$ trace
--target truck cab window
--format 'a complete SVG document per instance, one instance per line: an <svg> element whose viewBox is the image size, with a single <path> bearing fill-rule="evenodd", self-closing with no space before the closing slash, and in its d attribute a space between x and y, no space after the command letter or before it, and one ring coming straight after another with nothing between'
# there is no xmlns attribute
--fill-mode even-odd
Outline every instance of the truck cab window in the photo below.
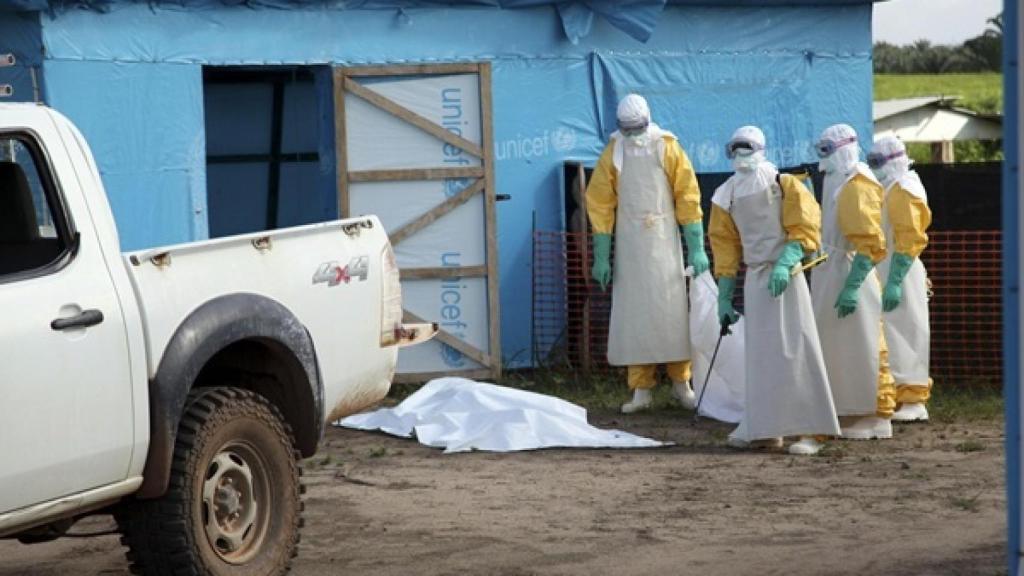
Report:
<svg viewBox="0 0 1024 576"><path fill-rule="evenodd" d="M59 228L55 223L55 211L51 201L54 195L48 193L46 180L39 164L39 156L34 153L28 141L20 136L0 136L0 277L42 268L56 261L62 254L67 244L59 232Z"/></svg>

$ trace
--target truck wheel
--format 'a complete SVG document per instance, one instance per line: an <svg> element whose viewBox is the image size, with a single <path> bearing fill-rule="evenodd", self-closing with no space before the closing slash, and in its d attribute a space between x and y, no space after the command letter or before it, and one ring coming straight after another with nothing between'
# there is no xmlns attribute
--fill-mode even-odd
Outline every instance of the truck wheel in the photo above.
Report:
<svg viewBox="0 0 1024 576"><path fill-rule="evenodd" d="M205 388L191 391L177 435L168 491L163 497L153 500L136 500L125 504L117 515L133 571L145 575L237 576L266 576L286 574L297 551L302 512L300 470L290 430L279 411L262 396L238 388Z"/></svg>

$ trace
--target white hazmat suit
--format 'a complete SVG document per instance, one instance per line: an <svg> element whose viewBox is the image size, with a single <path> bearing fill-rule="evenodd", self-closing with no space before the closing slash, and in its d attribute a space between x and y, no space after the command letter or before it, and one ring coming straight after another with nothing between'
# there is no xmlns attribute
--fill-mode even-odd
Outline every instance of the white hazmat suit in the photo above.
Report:
<svg viewBox="0 0 1024 576"><path fill-rule="evenodd" d="M881 320L882 307L880 283L873 267L886 256L886 245L882 225L882 187L866 165L860 162L856 131L848 125L840 124L825 129L817 146L821 170L825 172L822 200L822 249L830 257L812 273L812 297L815 315L836 410L843 419L843 437L855 439L892 438L890 418L896 403Z"/></svg>
<svg viewBox="0 0 1024 576"><path fill-rule="evenodd" d="M740 446L753 441L800 435L806 438L789 448L792 454L815 454L822 444L813 436L838 436L840 432L804 272L793 273L804 254L817 251L820 246L820 210L813 196L795 175L782 175L764 156L765 137L759 128L748 126L737 130L726 149L737 171L713 195L709 232L717 275L721 285L737 275L741 259L747 265L744 288L746 392L743 420L730 437L730 444Z"/></svg>

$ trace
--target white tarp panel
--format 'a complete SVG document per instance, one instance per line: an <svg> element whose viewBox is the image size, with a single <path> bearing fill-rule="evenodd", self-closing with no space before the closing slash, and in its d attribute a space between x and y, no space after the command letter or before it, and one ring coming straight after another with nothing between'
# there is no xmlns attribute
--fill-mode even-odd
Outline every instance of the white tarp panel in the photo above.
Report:
<svg viewBox="0 0 1024 576"><path fill-rule="evenodd" d="M358 430L379 431L406 438L415 435L419 442L428 446L445 449L445 453L465 452L474 450L504 452L560 447L587 448L646 448L663 446L669 444L615 430L602 430L588 424L586 409L555 397L459 378L440 378L429 382L396 407L347 417L334 425Z"/></svg>
<svg viewBox="0 0 1024 576"><path fill-rule="evenodd" d="M700 414L723 422L738 423L743 415L745 398L745 371L744 320L742 316L737 323L731 326L732 334L725 336L722 340L700 409ZM718 289L709 271L690 281L690 330L693 355L692 378L696 394L700 396L720 332L717 310Z"/></svg>
<svg viewBox="0 0 1024 576"><path fill-rule="evenodd" d="M387 169L480 167L481 160L446 143L349 93L345 97L345 106L349 169L353 171ZM482 143L478 76L474 74L358 79L363 85L474 143ZM398 264L403 268L461 267L486 265L485 211L483 194L477 196L394 247ZM484 278L456 279L403 280L403 307L422 318L440 323L440 327L484 352L489 352L487 286ZM472 184L472 178L428 181L396 182L354 182L349 185L351 215L376 214L391 233ZM478 369L482 366L436 340L400 351L398 373L413 373Z"/></svg>

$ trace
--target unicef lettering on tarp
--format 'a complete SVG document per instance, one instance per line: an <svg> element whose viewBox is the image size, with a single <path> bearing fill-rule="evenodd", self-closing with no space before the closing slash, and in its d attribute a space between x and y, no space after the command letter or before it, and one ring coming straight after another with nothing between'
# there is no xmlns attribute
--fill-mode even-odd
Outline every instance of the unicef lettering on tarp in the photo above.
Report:
<svg viewBox="0 0 1024 576"><path fill-rule="evenodd" d="M440 140L350 94L345 101L350 170L370 170L416 168L461 168L482 166L480 159ZM476 75L457 75L368 79L363 82L370 89L397 102L452 133L478 144L482 141L479 88ZM456 268L486 265L484 196L478 195L394 247L400 268ZM488 353L488 315L486 279L456 277L443 279L403 280L403 308L427 320L438 322L441 328L478 349ZM429 181L355 182L350 185L352 215L376 213L389 232L396 230L472 184L474 180L461 178ZM402 374L473 369L482 367L458 351L435 340L429 343L400 351L398 371ZM546 147L553 146L548 134Z"/></svg>
<svg viewBox="0 0 1024 576"><path fill-rule="evenodd" d="M495 143L495 157L498 161L527 159L543 157L554 154L563 155L574 150L578 142L578 135L574 129L567 127L560 127L554 130L545 130L533 135L524 135L518 134L513 138L499 141Z"/></svg>

